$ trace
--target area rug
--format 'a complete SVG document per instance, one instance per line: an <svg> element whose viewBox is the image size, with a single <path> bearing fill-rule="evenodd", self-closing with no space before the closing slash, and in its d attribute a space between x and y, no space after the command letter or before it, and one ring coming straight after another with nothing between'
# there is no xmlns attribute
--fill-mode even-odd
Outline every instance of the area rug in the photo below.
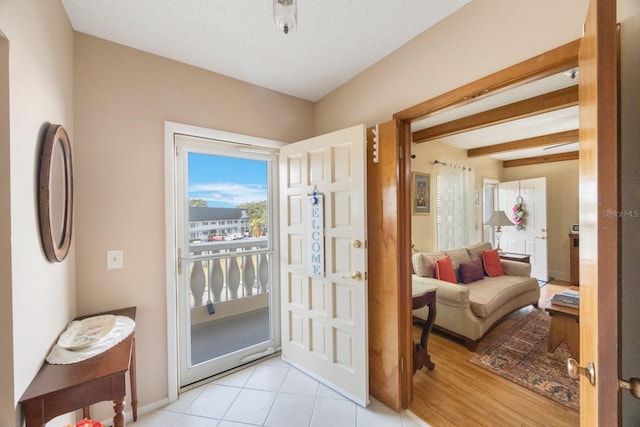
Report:
<svg viewBox="0 0 640 427"><path fill-rule="evenodd" d="M548 314L541 309L536 309L515 324L511 329L492 340L490 335L499 331L493 330L480 344L477 352L471 357L469 361L502 377L575 410L579 410L579 382L568 377L566 367L566 360L571 357L564 342L552 353L547 353L547 341L549 330L550 318ZM485 347L481 345L486 339L489 343Z"/></svg>

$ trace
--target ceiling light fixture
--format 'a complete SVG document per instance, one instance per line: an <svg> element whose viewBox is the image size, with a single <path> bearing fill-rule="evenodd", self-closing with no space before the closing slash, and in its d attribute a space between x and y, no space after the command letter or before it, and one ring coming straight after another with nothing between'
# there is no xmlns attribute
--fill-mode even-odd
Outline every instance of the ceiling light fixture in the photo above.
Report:
<svg viewBox="0 0 640 427"><path fill-rule="evenodd" d="M277 28L287 34L291 30L295 29L296 25L297 9L296 0L273 0L273 8L274 18Z"/></svg>

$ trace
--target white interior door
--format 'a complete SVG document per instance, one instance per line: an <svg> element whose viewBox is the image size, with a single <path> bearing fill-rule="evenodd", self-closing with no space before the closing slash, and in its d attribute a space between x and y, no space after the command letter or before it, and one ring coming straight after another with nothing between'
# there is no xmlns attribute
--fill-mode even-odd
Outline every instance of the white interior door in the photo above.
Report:
<svg viewBox="0 0 640 427"><path fill-rule="evenodd" d="M499 183L499 206L507 215L511 219L513 215L512 211L518 197L522 197L525 214L525 226L518 230L516 226L502 227L501 247L504 251L531 255L531 275L539 280L548 281L547 235L546 188L546 177L516 181L504 182Z"/></svg>
<svg viewBox="0 0 640 427"><path fill-rule="evenodd" d="M284 359L323 383L363 406L368 404L368 371L366 210L365 189L366 167L366 128L362 125L285 146L280 150L281 274L281 296L282 354ZM318 203L313 205L311 199L315 189L318 196Z"/></svg>

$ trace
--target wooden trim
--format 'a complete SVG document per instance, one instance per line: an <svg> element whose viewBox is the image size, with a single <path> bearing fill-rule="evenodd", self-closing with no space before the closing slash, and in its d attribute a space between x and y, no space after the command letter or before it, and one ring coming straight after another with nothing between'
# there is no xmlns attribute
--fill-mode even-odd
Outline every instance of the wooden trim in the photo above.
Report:
<svg viewBox="0 0 640 427"><path fill-rule="evenodd" d="M402 258L403 248L400 231L399 208L400 184L398 174L398 134L395 121L378 124L378 163L372 161L373 129L367 129L367 220L368 272L369 360L369 394L396 411L404 409L407 405L405 401L407 393L411 393L412 384L407 384L400 365L403 354L403 330L409 327L404 320L401 313L403 305L409 304L410 299L404 300L400 291L399 267ZM405 371L408 362L405 356Z"/></svg>
<svg viewBox="0 0 640 427"><path fill-rule="evenodd" d="M413 142L419 143L457 134L527 117L578 105L578 85L566 88L486 111L421 130L413 133Z"/></svg>
<svg viewBox="0 0 640 427"><path fill-rule="evenodd" d="M399 314L401 321L399 331L401 352L405 355L405 360L409 362L405 368L403 381L405 393L403 399L403 409L407 409L413 401L413 353L412 324L412 309L409 303L412 299L412 261L411 242L412 230L411 226L412 222L411 208L412 204L411 191L411 130L409 122L395 120L398 135L399 151L398 167L397 172L399 177L398 198L398 206L399 234L398 243L403 250L399 250L399 287L400 307Z"/></svg>
<svg viewBox="0 0 640 427"><path fill-rule="evenodd" d="M467 157L479 157L499 153L538 147L550 146L565 143L578 142L578 129L566 131L513 141L487 146L475 148L467 150Z"/></svg>
<svg viewBox="0 0 640 427"><path fill-rule="evenodd" d="M394 114L394 118L410 122L426 116L435 112L457 105L461 105L472 101L481 96L493 94L508 88L555 74L578 66L578 52L580 44L580 39L574 41L531 58L512 66L423 102Z"/></svg>
<svg viewBox="0 0 640 427"><path fill-rule="evenodd" d="M572 151L574 152L569 152L550 155L546 155L534 157L513 160L503 161L503 168L530 165L543 163L558 162L560 161L575 160L579 159L579 151Z"/></svg>

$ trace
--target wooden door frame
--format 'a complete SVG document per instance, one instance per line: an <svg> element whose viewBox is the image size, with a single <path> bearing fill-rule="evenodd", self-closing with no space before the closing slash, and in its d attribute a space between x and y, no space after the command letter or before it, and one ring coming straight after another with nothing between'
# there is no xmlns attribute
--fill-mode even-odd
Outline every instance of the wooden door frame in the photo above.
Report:
<svg viewBox="0 0 640 427"><path fill-rule="evenodd" d="M408 122L393 120L367 130L367 215L369 258L368 263L369 285L368 305L369 325L369 340L370 394L395 411L408 408L412 400L413 386L411 320L411 253L403 248L410 248L411 194L400 189L410 187L410 126Z"/></svg>
<svg viewBox="0 0 640 427"><path fill-rule="evenodd" d="M596 378L594 387L584 376L580 376L581 414L581 425L618 425L620 412L620 392L618 380L620 376L619 303L621 264L620 244L621 240L620 203L619 84L620 39L616 24L616 0L590 0L585 25L585 33L580 51L580 156L579 165L580 187L585 189L579 208L581 229L580 256L581 317L580 324L580 361L582 366L594 362Z"/></svg>
<svg viewBox="0 0 640 427"><path fill-rule="evenodd" d="M411 236L410 189L411 162L410 161L412 137L410 127L411 123L442 110L464 105L485 96L489 95L577 67L579 50L581 39L578 39L472 82L393 114L399 130L396 149L400 157L398 175L398 220L403 219L403 224L398 224L397 250L399 266L403 269L397 274L400 288L406 288L406 292L400 292L406 307L411 307L411 246L408 238ZM411 344L411 311L407 309L408 313L399 319L404 325L398 325L399 331L407 330L408 337L401 334L399 338L399 346L405 345L407 340ZM412 402L413 384L411 370L405 370L403 400L406 404L405 409ZM402 200L403 194L407 199Z"/></svg>

